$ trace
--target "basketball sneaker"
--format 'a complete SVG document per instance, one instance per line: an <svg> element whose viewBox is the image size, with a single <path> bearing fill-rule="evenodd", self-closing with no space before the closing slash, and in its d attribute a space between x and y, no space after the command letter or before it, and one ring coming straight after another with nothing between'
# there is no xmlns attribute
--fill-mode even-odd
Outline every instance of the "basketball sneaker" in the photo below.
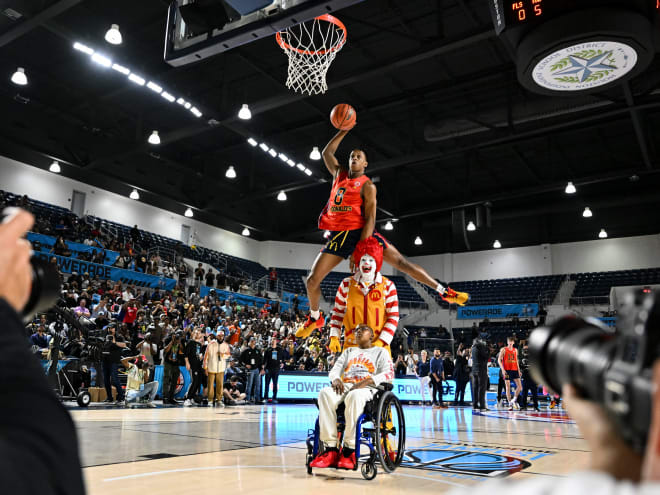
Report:
<svg viewBox="0 0 660 495"><path fill-rule="evenodd" d="M554 409L556 406L557 405L554 399L552 399L549 406L550 409Z"/></svg>
<svg viewBox="0 0 660 495"><path fill-rule="evenodd" d="M348 456L341 455L338 462L336 467L340 469L344 469L351 470L355 469L356 463L356 456L354 451Z"/></svg>
<svg viewBox="0 0 660 495"><path fill-rule="evenodd" d="M312 319L311 315L308 315L308 317L304 324L297 329L295 336L298 338L307 338L314 330L322 328L324 324L325 320L323 316L323 312L321 312L318 319Z"/></svg>
<svg viewBox="0 0 660 495"><path fill-rule="evenodd" d="M338 467L339 457L340 457L338 449L332 449L326 451L318 456L310 463L310 467L317 468L323 468Z"/></svg>
<svg viewBox="0 0 660 495"><path fill-rule="evenodd" d="M439 296L445 301L451 304L455 304L463 306L469 301L470 297L468 293L464 292L458 292L450 288L447 288L444 293Z"/></svg>
<svg viewBox="0 0 660 495"><path fill-rule="evenodd" d="M520 406L517 401L513 401L513 408L516 410L520 410Z"/></svg>

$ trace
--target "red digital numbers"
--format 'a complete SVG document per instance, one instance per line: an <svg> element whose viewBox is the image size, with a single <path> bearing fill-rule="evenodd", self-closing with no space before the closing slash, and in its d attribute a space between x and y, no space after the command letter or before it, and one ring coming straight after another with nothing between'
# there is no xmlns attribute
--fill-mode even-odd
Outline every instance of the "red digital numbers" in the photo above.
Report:
<svg viewBox="0 0 660 495"><path fill-rule="evenodd" d="M528 10L534 17L538 17L543 14L542 1L544 0L527 0L527 6L525 2L521 1L513 2L511 4L512 11L517 15L517 20L522 22L528 18ZM659 2L660 4L660 0L656 0ZM529 10L531 7L532 11Z"/></svg>

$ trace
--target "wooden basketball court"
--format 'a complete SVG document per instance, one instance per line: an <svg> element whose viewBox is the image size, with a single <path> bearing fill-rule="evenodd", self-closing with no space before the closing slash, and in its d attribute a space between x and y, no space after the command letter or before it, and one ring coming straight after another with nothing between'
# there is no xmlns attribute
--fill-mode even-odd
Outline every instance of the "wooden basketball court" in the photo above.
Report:
<svg viewBox="0 0 660 495"><path fill-rule="evenodd" d="M373 481L364 480L359 471L315 470L314 475L308 475L304 464L306 431L313 426L317 413L315 405L281 404L277 405L193 408L160 407L153 409L126 409L118 407L75 409L71 411L77 426L88 493L96 495L158 493L163 495L186 493L286 493L290 495L349 490L353 493L403 493L410 489L443 492L458 486L477 484L498 476L525 478L536 476L557 476L588 466L588 448L576 427L562 409L512 412L502 409L474 414L470 408L452 408L440 410L414 405L405 406L407 440L405 466L388 475L381 470Z"/></svg>

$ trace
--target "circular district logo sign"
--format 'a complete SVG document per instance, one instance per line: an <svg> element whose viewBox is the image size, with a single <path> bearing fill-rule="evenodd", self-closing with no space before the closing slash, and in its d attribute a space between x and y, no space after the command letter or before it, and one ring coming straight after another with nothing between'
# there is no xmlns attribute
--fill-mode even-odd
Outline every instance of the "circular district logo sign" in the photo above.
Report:
<svg viewBox="0 0 660 495"><path fill-rule="evenodd" d="M633 69L637 63L638 57L636 50L630 46L620 42L604 41L593 41L567 47L553 53L542 59L533 70L532 76L536 84L546 89L557 91L581 91L603 86L623 77Z"/></svg>

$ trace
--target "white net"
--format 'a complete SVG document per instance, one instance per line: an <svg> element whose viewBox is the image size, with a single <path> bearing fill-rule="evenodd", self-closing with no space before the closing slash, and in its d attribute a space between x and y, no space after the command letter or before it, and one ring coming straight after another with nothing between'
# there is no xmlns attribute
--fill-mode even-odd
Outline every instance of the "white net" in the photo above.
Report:
<svg viewBox="0 0 660 495"><path fill-rule="evenodd" d="M307 22L291 27L277 34L277 41L287 55L289 60L286 86L296 92L309 95L322 94L328 90L326 77L329 67L346 42L347 36L346 30L342 23L332 16L324 15Z"/></svg>

